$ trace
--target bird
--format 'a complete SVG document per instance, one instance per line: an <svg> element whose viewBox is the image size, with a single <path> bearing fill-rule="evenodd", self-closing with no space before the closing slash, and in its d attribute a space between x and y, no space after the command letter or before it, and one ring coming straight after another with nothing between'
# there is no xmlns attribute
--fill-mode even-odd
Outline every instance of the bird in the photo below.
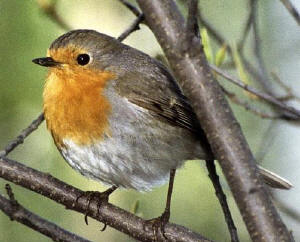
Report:
<svg viewBox="0 0 300 242"><path fill-rule="evenodd" d="M196 159L207 160L215 160L205 134L188 100L184 95L176 80L168 69L161 63L143 52L122 43L114 38L94 30L81 29L70 31L57 38L50 46L47 52L47 57L37 58L32 61L37 64L49 68L43 92L43 109L47 127L51 134L58 150L69 165L84 176L101 182L112 187L101 193L108 197L116 188L134 189L140 191L150 191L155 187L163 185L169 180L169 187L166 207L164 213L159 218L164 224L169 221L171 196L176 169L180 168L186 160ZM266 183L274 187L285 189L291 188L291 184L286 180L275 174L259 166L260 172Z"/></svg>

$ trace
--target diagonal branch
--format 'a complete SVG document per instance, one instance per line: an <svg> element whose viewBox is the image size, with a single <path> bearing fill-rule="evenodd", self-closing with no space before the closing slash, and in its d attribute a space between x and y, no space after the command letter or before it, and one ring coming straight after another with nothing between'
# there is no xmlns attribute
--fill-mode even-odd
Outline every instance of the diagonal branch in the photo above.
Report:
<svg viewBox="0 0 300 242"><path fill-rule="evenodd" d="M256 14L257 0L250 0L250 10L248 18L246 23L244 29L241 39L238 44L238 50L241 57L241 60L247 72L253 76L255 80L263 84L267 82L268 76L262 58L260 51L260 44L258 40L259 38L257 26ZM245 41L249 33L252 24L254 24L253 29L255 37L255 54L259 60L260 65L259 66L261 70L257 70L245 57L243 51L245 45ZM203 17L200 10L198 14L200 23L208 30L211 35L217 42L220 45L224 44L226 41L224 37ZM293 120L298 118L289 112L282 112L278 114L279 118L287 120ZM228 51L229 55L232 59L232 51L229 45L227 49ZM267 87L266 92L270 93L272 91L266 83L263 87ZM277 99L277 101L281 101L282 106L286 106L282 100ZM297 97L293 95L291 98L297 99ZM273 99L277 98L273 94L272 93Z"/></svg>
<svg viewBox="0 0 300 242"><path fill-rule="evenodd" d="M245 84L241 81L234 77L217 67L213 65L210 65L210 68L214 71L221 76L225 78L234 84L257 96L263 100L267 101L273 105L278 107L291 113L290 114L289 116L285 115L281 117L287 119L288 121L288 117L292 120L295 119L299 119L300 115L300 110L298 110L294 108L289 106L270 95L257 90L254 88Z"/></svg>
<svg viewBox="0 0 300 242"><path fill-rule="evenodd" d="M6 199L3 195L0 194L0 209L8 216L9 216L12 221L16 221L41 233L50 238L54 241L69 242L89 242L89 240L83 238L75 234L71 233L52 223L31 212L23 207L14 199L13 194L9 185L7 183L6 187L10 196L10 200Z"/></svg>
<svg viewBox="0 0 300 242"><path fill-rule="evenodd" d="M42 113L34 120L33 120L31 124L21 132L19 136L8 144L5 148L4 150L0 151L0 157L5 156L6 156L12 151L19 145L23 143L25 138L29 135L35 130L37 129L40 124L44 121L44 114Z"/></svg>
<svg viewBox="0 0 300 242"><path fill-rule="evenodd" d="M239 240L237 233L237 230L234 223L227 201L226 197L224 193L217 174L215 167L214 160L206 160L206 165L209 175L209 177L214 187L216 195L218 199L222 209L232 242L238 242ZM200 36L198 21L198 0L193 0L189 2L189 8L188 15L186 23L186 34L189 42L193 42L195 37L197 40Z"/></svg>
<svg viewBox="0 0 300 242"><path fill-rule="evenodd" d="M232 102L243 107L248 111L264 119L278 119L283 118L280 116L275 114L263 112L262 110L257 109L249 104L247 101L241 99L234 93L228 90L221 86L222 89L224 93Z"/></svg>
<svg viewBox="0 0 300 242"><path fill-rule="evenodd" d="M57 179L48 174L46 174L28 167L5 157L1 157L0 160L0 177L47 197L63 205L68 209L76 211L85 214L87 210L87 201L84 199L80 199L76 202L77 198L83 195L84 192ZM93 201L89 206L88 211L89 216L118 230L129 235L137 240L146 241L154 241L155 238L153 234L152 228L144 228L145 220L134 215L109 203L102 204L98 210L97 202ZM173 241L210 241L202 236L182 226L168 223L165 228L166 235ZM159 241L163 241L165 238L158 236Z"/></svg>
<svg viewBox="0 0 300 242"><path fill-rule="evenodd" d="M192 43L186 35L185 22L174 1L170 0L136 0L145 15L147 23L155 35L158 41L162 47L179 83L185 94L189 99L194 110L206 134L213 151L221 166L247 227L252 240L257 241L274 241L278 240L287 241L293 240L288 230L281 220L268 194L258 173L254 158L242 133L241 129L230 108L219 85L214 79L207 62L199 39L193 38Z"/></svg>
<svg viewBox="0 0 300 242"><path fill-rule="evenodd" d="M143 22L144 20L144 15L142 14L140 14L126 30L120 35L117 39L121 42L126 38L132 33L135 31L139 30L140 28L139 29L139 24Z"/></svg>
<svg viewBox="0 0 300 242"><path fill-rule="evenodd" d="M238 49L242 51L244 49L245 43L250 31L252 23L253 23L253 19L255 18L255 11L257 0L249 0L250 2L250 8L249 15L248 17L243 31L241 40L240 40L238 45Z"/></svg>
<svg viewBox="0 0 300 242"><path fill-rule="evenodd" d="M125 0L119 0L119 2L120 2L126 7L137 17L139 17L141 13L138 8L137 8L132 4L129 2Z"/></svg>
<svg viewBox="0 0 300 242"><path fill-rule="evenodd" d="M294 18L298 25L300 25L300 15L296 8L293 5L290 1L291 0L280 0L282 3L286 8L289 12Z"/></svg>
<svg viewBox="0 0 300 242"><path fill-rule="evenodd" d="M258 0L250 0L251 8L251 12L253 12L253 17L252 22L254 38L254 54L257 60L258 64L258 70L260 74L263 78L261 79L261 83L266 91L275 96L274 92L271 88L270 82L268 74L263 58L261 48L261 40L258 27L258 9L257 4L258 6Z"/></svg>
<svg viewBox="0 0 300 242"><path fill-rule="evenodd" d="M236 227L235 226L230 210L228 205L226 196L223 190L219 180L219 176L217 175L216 168L214 162L214 160L206 160L206 166L208 170L209 174L209 178L210 178L214 187L216 195L218 199L222 209L227 225L231 238L231 242L238 242L239 240Z"/></svg>

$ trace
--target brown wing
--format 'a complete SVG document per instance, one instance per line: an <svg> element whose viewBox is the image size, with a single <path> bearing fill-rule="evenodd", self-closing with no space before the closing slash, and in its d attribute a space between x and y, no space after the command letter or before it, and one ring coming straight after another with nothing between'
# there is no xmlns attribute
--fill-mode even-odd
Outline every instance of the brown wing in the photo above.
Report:
<svg viewBox="0 0 300 242"><path fill-rule="evenodd" d="M199 129L201 129L197 118L186 98L170 73L161 63L139 52L135 52L135 57L131 61L131 65L123 67L123 71L119 72L119 76L115 87L119 92L121 96L125 96L129 101L151 111L151 114L156 116L162 121L169 123L171 125L175 125L189 130L193 133L197 134ZM131 52L136 50L130 49ZM118 71L120 71L120 67L118 67ZM137 58L141 55L141 58ZM121 59L124 56L120 56Z"/></svg>
<svg viewBox="0 0 300 242"><path fill-rule="evenodd" d="M159 118L162 121L169 123L171 125L175 125L187 129L196 134L199 127L200 127L197 120L195 115L189 104L184 102L175 97L162 97L158 98L154 97L147 97L139 95L133 94L129 96L128 100L133 103L142 107L149 110L152 114Z"/></svg>
<svg viewBox="0 0 300 242"><path fill-rule="evenodd" d="M150 111L151 114L160 120L170 125L174 125L188 130L198 137L199 142L206 151L210 154L212 153L206 137L199 123L193 110L188 101L181 91L171 74L160 64L149 60L151 63L144 63L146 66L141 67L142 73L134 72L126 72L126 74L120 77L117 86L121 95L124 95L129 101ZM264 169L260 168L260 172L266 183L276 188L284 189L288 189L292 186L289 182L275 174ZM123 77L127 81L122 82ZM132 81L128 84L128 80ZM137 66L140 63L136 63Z"/></svg>
<svg viewBox="0 0 300 242"><path fill-rule="evenodd" d="M125 96L129 101L150 111L151 114L159 120L168 124L189 130L191 133L198 137L199 141L207 152L211 152L205 135L197 119L195 114L186 97L183 95L181 90L172 76L165 67L151 58L142 66L135 69L131 66L131 70L126 69L119 77L116 86L117 90L119 90L120 95ZM136 67L141 63L135 63Z"/></svg>

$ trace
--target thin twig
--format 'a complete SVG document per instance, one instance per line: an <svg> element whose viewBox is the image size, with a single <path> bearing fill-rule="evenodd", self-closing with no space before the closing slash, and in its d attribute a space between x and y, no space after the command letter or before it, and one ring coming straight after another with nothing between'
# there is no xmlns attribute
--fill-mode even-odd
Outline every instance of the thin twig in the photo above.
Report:
<svg viewBox="0 0 300 242"><path fill-rule="evenodd" d="M9 199L12 205L16 207L19 206L19 205L16 199L15 198L14 194L10 185L8 184L6 184L5 187L7 194L9 197Z"/></svg>
<svg viewBox="0 0 300 242"><path fill-rule="evenodd" d="M269 103L278 107L291 113L293 115L289 118L292 120L296 120L299 119L300 115L300 111L281 102L277 100L277 99L270 95L257 90L256 89L245 84L243 82L217 67L213 65L210 65L210 68L214 71L221 76L225 78L234 84L253 94ZM282 116L287 120L288 120L286 116Z"/></svg>
<svg viewBox="0 0 300 242"><path fill-rule="evenodd" d="M278 75L278 74L273 71L272 70L271 75L273 79L286 93L286 95L279 97L277 97L277 99L282 101L295 100L299 102L300 100L300 98L296 96L293 92L292 88L287 85L282 81Z"/></svg>
<svg viewBox="0 0 300 242"><path fill-rule="evenodd" d="M245 40L248 35L251 26L253 21L256 16L254 11L257 4L255 1L251 1L253 2L250 2L250 11L249 16L245 25L241 40L240 40L238 45L239 53L241 57L241 61L242 61L245 68L254 78L256 80L262 83L264 82L264 78L261 73L257 73L259 72L254 67L245 57L242 50L245 45ZM212 37L216 40L219 45L226 43L226 41L224 37L205 19L201 13L201 11L199 11L198 16L200 23L205 27ZM284 101L290 98L299 100L298 99L294 94L291 98L289 94L288 96L275 98L282 101ZM287 119L293 119L293 117L288 116L286 112L281 115ZM231 59L232 57L232 51L229 45L227 49ZM287 89L281 85L280 86L286 90L287 92ZM255 29L257 33L257 26ZM256 44L256 49L257 49L257 45ZM260 49L259 46L258 49Z"/></svg>
<svg viewBox="0 0 300 242"><path fill-rule="evenodd" d="M292 91L292 89L288 86L281 80L276 72L272 71L271 74L272 77L275 82L283 89L284 89L287 94L287 95L292 96L293 96Z"/></svg>
<svg viewBox="0 0 300 242"><path fill-rule="evenodd" d="M200 11L198 11L198 18L200 22L200 24L206 28L206 29L210 34L216 41L221 47L226 41L224 37L216 30L214 26L207 21L202 14L202 12ZM228 51L231 52L230 46L228 46Z"/></svg>
<svg viewBox="0 0 300 242"><path fill-rule="evenodd" d="M246 23L245 28L242 35L242 39L240 41L238 45L239 53L241 57L241 61L242 61L245 68L253 77L253 78L261 83L265 82L263 81L264 78L261 73L258 72L254 67L245 57L242 50L244 45L245 40L250 30L251 25L254 17L255 17L253 9L255 6L255 4L251 4L251 7L249 16ZM225 43L226 43L226 41L224 37L205 19L201 13L201 11L199 11L198 16L200 22L217 42L217 43L221 45ZM284 113L277 116L272 117L272 115L269 115L271 119L279 117L283 116L283 119L295 119L294 115L290 116L288 113ZM231 59L232 57L232 51L229 45L227 49ZM282 97L275 98L281 101L285 101L286 98L289 98L289 95L282 100ZM298 99L295 95L292 99ZM256 113L259 114L259 112Z"/></svg>
<svg viewBox="0 0 300 242"><path fill-rule="evenodd" d="M229 207L227 201L225 193L224 193L221 185L219 180L219 176L217 175L216 168L214 162L214 160L206 160L206 166L208 170L209 176L210 179L214 187L216 195L222 208L226 223L231 237L231 241L234 242L238 242L239 240L236 227L235 226Z"/></svg>
<svg viewBox="0 0 300 242"><path fill-rule="evenodd" d="M280 0L286 8L296 21L299 26L300 24L300 15L296 8L295 8L289 0Z"/></svg>
<svg viewBox="0 0 300 242"><path fill-rule="evenodd" d="M138 25L144 21L144 15L142 14L140 14L128 28L120 35L117 39L121 42L126 38L132 33L135 31L140 29Z"/></svg>
<svg viewBox="0 0 300 242"><path fill-rule="evenodd" d="M271 88L271 87L267 71L265 67L261 53L260 42L260 37L258 32L257 17L257 0L249 0L250 9L248 18L243 31L242 37L238 44L238 52L241 58L243 65L249 74L251 74L257 82L259 82L264 88L266 92L275 97L275 94ZM254 37L253 36L254 46L254 54L258 62L258 69L253 66L245 57L244 52L245 43L251 29L251 25L253 27L253 31Z"/></svg>
<svg viewBox="0 0 300 242"><path fill-rule="evenodd" d="M5 148L4 150L0 151L0 157L5 156L6 156L12 151L19 145L23 143L25 138L38 128L40 124L44 121L44 116L42 112L35 120L33 120L31 124L21 132L19 136L8 144Z"/></svg>
<svg viewBox="0 0 300 242"><path fill-rule="evenodd" d="M257 0L250 0L251 6L251 11L253 11L253 17L252 22L254 38L254 53L258 63L258 69L260 73L263 78L262 78L260 83L262 84L265 90L273 96L275 97L275 94L272 88L272 86L270 82L267 70L262 56L261 47L261 40L258 28L258 17Z"/></svg>
<svg viewBox="0 0 300 242"><path fill-rule="evenodd" d="M153 230L147 226L145 229L146 221L128 212L109 203L102 203L99 208L97 201L92 201L88 207L85 199L78 199L76 198L81 197L86 193L57 179L50 175L33 169L13 160L3 157L0 160L0 176L6 180L14 183L49 198L63 205L68 209L80 212L84 214L88 212L89 216L116 229L125 233L138 240L145 241L154 241ZM182 226L169 223L165 225L165 235L172 241L210 241L202 236ZM164 240L163 236L158 235L159 242Z"/></svg>
<svg viewBox="0 0 300 242"><path fill-rule="evenodd" d="M247 72L248 73L259 83L266 83L266 80L265 82L264 77L260 71L248 60L247 59L244 54L243 51L239 50L238 51L241 58L241 60ZM268 87L265 91L269 93L271 92L269 88ZM274 93L269 94L271 95L275 98L276 97ZM261 85L265 88L267 86L265 85Z"/></svg>
<svg viewBox="0 0 300 242"><path fill-rule="evenodd" d="M245 57L242 50L245 44L246 37L248 36L248 32L250 31L251 23L253 18L253 14L252 7L245 26L245 28L242 35L242 39L239 41L238 46L238 50L241 57L241 62L242 60L243 65L247 71L248 72L254 77L254 79L260 81L258 82L263 82L263 78L261 75ZM199 20L201 23L207 30L211 35L217 42L220 46L227 42L226 41L222 34L217 31L203 16L199 10L198 16ZM232 53L233 53L231 48L229 44L227 49L231 59L233 58Z"/></svg>
<svg viewBox="0 0 300 242"><path fill-rule="evenodd" d="M142 14L139 10L139 9L129 2L125 0L119 0L122 4L128 8L136 17L138 17Z"/></svg>
<svg viewBox="0 0 300 242"><path fill-rule="evenodd" d="M129 27L120 35L117 39L121 42L126 38L132 33L140 29L139 26L143 21L144 23L144 15L143 13L139 11L139 9L134 6L134 5L129 2L125 0L118 0L126 7L137 17Z"/></svg>
<svg viewBox="0 0 300 242"><path fill-rule="evenodd" d="M281 117L281 116L273 114L270 114L262 111L252 106L246 101L241 99L234 93L230 91L229 91L223 87L222 88L225 94L229 97L231 101L238 105L242 106L243 107L248 111L249 111L255 115L256 115L262 118L267 119L280 119Z"/></svg>
<svg viewBox="0 0 300 242"><path fill-rule="evenodd" d="M77 235L65 230L62 228L46 220L26 209L22 206L15 200L14 195L10 186L6 183L6 189L10 199L6 199L3 195L0 194L0 209L8 216L9 216L12 221L16 221L23 224L28 227L40 233L45 235L50 238L54 241L69 242L89 242L89 240L83 238Z"/></svg>
<svg viewBox="0 0 300 242"><path fill-rule="evenodd" d="M251 26L253 22L255 11L254 12L255 4L250 0L250 8L249 15L246 22L242 35L242 37L238 44L238 49L241 51L243 51L245 44L247 38L251 28Z"/></svg>
<svg viewBox="0 0 300 242"><path fill-rule="evenodd" d="M248 35L249 29L248 25L253 27L254 54L255 54L258 64L258 71L252 65L245 57L243 52L243 48L239 48L239 53L242 61L246 69L262 86L265 92L276 99L277 101L281 101L277 96L272 85L271 84L267 70L264 63L261 51L260 42L260 37L258 29L258 19L257 15L258 11L258 7L257 0L249 0L250 6L250 13L248 21L246 25L245 30ZM289 120L294 120L295 116L283 109L279 109L273 105L274 112L278 112L282 119Z"/></svg>

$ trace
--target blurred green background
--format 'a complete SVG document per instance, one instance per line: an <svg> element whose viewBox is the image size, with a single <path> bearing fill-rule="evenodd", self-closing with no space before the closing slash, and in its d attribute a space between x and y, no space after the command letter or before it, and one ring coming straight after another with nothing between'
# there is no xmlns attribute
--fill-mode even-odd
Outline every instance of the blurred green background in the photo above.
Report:
<svg viewBox="0 0 300 242"><path fill-rule="evenodd" d="M0 29L1 33L0 50L0 150L35 118L42 111L42 92L46 70L31 63L32 58L44 56L51 42L65 31L43 13L39 6L47 1L29 0L25 1L13 0L8 1L0 0ZM290 191L275 192L276 196L291 208L299 213L300 195L298 174L300 170L299 140L300 134L297 124L278 120L270 132L266 133L271 121L262 119L249 113L242 108L232 104L232 106L252 149L255 154L265 153L262 165L288 178L296 186ZM171 221L185 226L204 235L209 238L218 241L230 241L226 225L203 162L190 161L179 171L175 181L171 217ZM300 28L279 1L264 0L259 2L259 26L262 42L262 53L269 71L277 71L282 79L299 95L300 55ZM121 34L135 17L116 0L72 0L57 0L57 12L72 29L83 28L94 29L115 37ZM29 166L52 175L83 190L97 190L102 191L106 188L100 184L84 178L69 167L58 153L44 124L9 156ZM89 218L89 226L85 225L83 215L70 211L43 197L12 184L13 190L18 201L27 208L64 228L94 241L134 241L127 236L109 227L103 232L99 232L102 225ZM203 14L226 38L229 44L237 43L249 12L248 1L230 0L200 1ZM139 202L138 214L145 218L152 218L160 215L164 208L167 189L166 185L149 193L121 190L115 192L110 198L110 202L129 211L138 200ZM52 241L47 238L16 222L11 222L8 217L0 212L0 241ZM141 30L134 33L124 42L153 56L162 52L148 28L142 25ZM249 236L223 177L222 179L241 241L250 241ZM283 213L281 214L286 224L293 231L296 241L300 239L299 223ZM251 49L252 45L248 41L246 52L255 63ZM4 185L7 182L0 178L0 193L5 193ZM242 93L239 89L228 85L226 81L219 80L232 90ZM300 9L299 2L294 1Z"/></svg>

